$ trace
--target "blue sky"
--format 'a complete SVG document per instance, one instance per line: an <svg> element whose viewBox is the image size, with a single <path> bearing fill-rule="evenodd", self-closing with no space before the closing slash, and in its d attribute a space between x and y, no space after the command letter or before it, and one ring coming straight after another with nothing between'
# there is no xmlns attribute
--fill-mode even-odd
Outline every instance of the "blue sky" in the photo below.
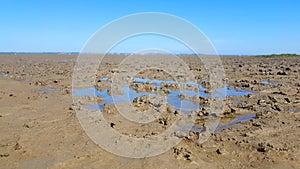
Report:
<svg viewBox="0 0 300 169"><path fill-rule="evenodd" d="M199 0L192 1L166 0L156 0L146 1L136 0L118 1L114 0L100 1L79 1L47 0L43 1L39 0L1 0L0 5L0 52L79 52L89 38L98 30L105 25L114 20L127 15L142 12L159 12L168 13L183 18L197 26L213 43L219 54L227 55L231 54L246 55L284 53L296 53L300 54L300 14L299 10L300 4L300 0ZM131 52L137 44L147 44L147 38L142 38L125 42L122 47L116 47L115 52ZM166 39L150 38L158 43L165 44ZM179 46L174 43L174 51L182 52Z"/></svg>

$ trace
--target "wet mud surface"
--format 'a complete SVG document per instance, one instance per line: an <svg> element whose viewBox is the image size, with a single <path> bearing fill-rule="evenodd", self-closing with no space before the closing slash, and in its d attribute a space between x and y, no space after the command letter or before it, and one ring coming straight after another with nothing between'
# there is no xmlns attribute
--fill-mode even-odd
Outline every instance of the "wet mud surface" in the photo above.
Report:
<svg viewBox="0 0 300 169"><path fill-rule="evenodd" d="M72 89L72 76L76 59L76 55L0 55L0 165L4 168L299 168L300 158L300 62L300 58L225 57L221 58L226 78L223 79L224 87L220 89L213 89L208 81L209 76L202 64L193 57L181 57L195 77L195 81L188 81L178 69L175 77L159 69L153 68L141 71L131 78L127 85L121 85L119 90L113 90L111 85L115 83L114 74L124 71L117 68L118 64L125 58L120 56L112 56L105 58L99 67L94 84L92 88L78 88ZM182 137L182 141L167 152L158 156L141 159L134 159L116 156L97 146L86 134L76 117L77 108L88 109L96 112L100 110L113 129L127 136L142 138L147 138L155 136L169 128L179 116L192 114L196 116L196 120L190 132L185 137L176 132L176 137ZM214 114L210 110L210 103L217 98L224 98L225 105L218 126L205 143L198 144L198 140L201 135L206 132L205 119ZM141 125L128 120L118 113L118 107L130 104L134 108L132 113L144 112L150 110L157 111L161 115L150 123ZM74 104L72 97L80 97L97 104Z"/></svg>

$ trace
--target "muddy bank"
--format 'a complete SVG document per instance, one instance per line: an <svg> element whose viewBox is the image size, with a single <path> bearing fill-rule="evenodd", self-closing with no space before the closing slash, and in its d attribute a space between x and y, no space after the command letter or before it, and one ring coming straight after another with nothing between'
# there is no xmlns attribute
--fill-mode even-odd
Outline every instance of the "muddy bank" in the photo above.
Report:
<svg viewBox="0 0 300 169"><path fill-rule="evenodd" d="M182 168L298 168L300 157L300 81L299 77L300 67L300 58L222 57L223 66L226 74L224 81L228 86L228 90L240 90L252 92L251 94L239 95L228 95L220 124L225 126L215 133L205 142L197 145L197 140L203 129L203 121L210 113L207 104L213 100L205 95L192 95L188 92L177 95L178 85L169 83L157 84L153 82L133 82L128 86L134 91L160 94L167 97L173 94L175 99L184 99L196 105L202 105L193 110L198 118L192 131L177 145L162 155L143 159L133 159L116 156L100 148L87 136L76 117L75 109L79 106L74 104L72 98L72 75L76 57L71 55L0 55L0 85L0 164L5 168L120 168ZM126 135L143 138L155 136L167 129L181 113L175 105L176 101L172 100L166 105L160 105L161 101L142 95L131 99L134 108L140 111L153 109L163 114L152 123L142 126L131 122L119 115L114 104L103 104L103 111L112 128ZM101 92L109 89L113 72L118 72L117 64L122 61L122 57L110 57L105 59L99 68L94 87ZM208 76L202 63L197 63L193 57L182 57L196 77L196 83L209 90L210 84L206 82ZM161 70L152 69L138 73L136 78L170 81L177 79ZM185 89L200 93L205 91L192 85L184 85ZM236 118L245 116L243 115L253 115L246 120L233 123ZM101 104L106 98L100 96L94 101Z"/></svg>

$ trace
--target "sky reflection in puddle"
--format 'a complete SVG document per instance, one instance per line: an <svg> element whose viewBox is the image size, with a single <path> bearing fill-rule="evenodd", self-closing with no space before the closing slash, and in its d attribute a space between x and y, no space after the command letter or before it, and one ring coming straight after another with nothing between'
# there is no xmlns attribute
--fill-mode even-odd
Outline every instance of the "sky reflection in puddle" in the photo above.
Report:
<svg viewBox="0 0 300 169"><path fill-rule="evenodd" d="M180 96L194 97L200 96L206 98L212 97L219 98L225 98L228 96L245 96L251 94L255 94L254 92L242 90L243 89L236 89L233 87L231 87L226 84L224 88L217 89L212 93L207 92L208 89L204 88L201 84L197 84L194 82L178 83L174 81L167 81L155 79L154 80L148 79L138 78L134 78L133 81L134 84L144 84L148 83L155 87L159 88L165 84L173 84L192 85L199 88L199 92L192 90L169 90L169 94L163 95L156 93L144 92L138 92L127 85L122 88L121 94L115 95L113 96L109 94L108 89L101 91L94 88L73 89L73 96L100 96L104 100L98 104L94 105L86 105L86 108L90 110L104 110L104 105L107 104L111 105L121 103L123 102L132 103L135 98L144 96L153 97L166 97L167 103L171 105L175 109L180 111L185 114L189 114L193 111L203 107L202 105L196 104L185 97ZM246 115L241 115L236 117L232 121L228 122L220 122L215 132L219 132L223 130L231 127L236 124L250 120L256 118L256 114L250 114ZM203 132L205 127L201 126L194 126L190 131L197 132ZM105 78L101 78L102 81L109 81L109 78L103 77Z"/></svg>
<svg viewBox="0 0 300 169"><path fill-rule="evenodd" d="M276 82L272 82L265 80L261 82L262 85L266 85L275 86L279 86L280 84Z"/></svg>
<svg viewBox="0 0 300 169"><path fill-rule="evenodd" d="M251 94L255 94L252 92L234 88L227 85L226 84L224 88L216 89L214 93L206 93L207 89L200 84L191 81L183 83L184 82L169 81L154 79L140 78L136 78L132 79L134 84L143 84L147 83L151 84L155 87L159 87L164 84L174 84L191 85L199 87L199 92L192 90L169 90L169 94L164 96L164 95L157 94L146 92L138 92L132 89L128 86L124 86L122 89L122 94L113 96L109 95L108 90L99 91L95 88L75 89L73 91L73 96L93 96L93 95L102 97L103 101L97 105L87 105L87 108L91 110L103 110L105 104L116 104L124 102L130 102L132 103L135 98L143 96L156 97L166 97L167 102L171 105L177 110L179 110L186 114L203 106L196 104L189 100L181 98L180 95L184 95L189 97L198 96L207 98L209 97L224 98L227 96L243 96ZM100 80L108 81L108 78L105 77Z"/></svg>
<svg viewBox="0 0 300 169"><path fill-rule="evenodd" d="M227 129L231 127L236 124L243 122L250 121L248 120L254 119L256 118L256 114L250 114L246 115L242 115L238 116L233 120L229 123L222 123L221 121L215 132L217 132L221 131L225 129Z"/></svg>
<svg viewBox="0 0 300 169"><path fill-rule="evenodd" d="M297 111L295 110L292 109L288 110L288 113L295 113Z"/></svg>
<svg viewBox="0 0 300 169"><path fill-rule="evenodd" d="M46 93L52 92L56 90L55 89L49 88L45 89L39 90L39 92Z"/></svg>
<svg viewBox="0 0 300 169"><path fill-rule="evenodd" d="M188 100L182 99L180 99L176 93L174 94L170 94L167 96L163 96L159 94L155 94L147 92L137 92L129 87L130 86L124 86L122 89L122 94L120 95L116 95L112 96L108 94L108 90L107 89L103 91L99 91L94 88L79 89L75 89L73 95L74 96L91 96L93 95L102 97L104 100L100 103L97 105L89 105L86 107L90 110L103 110L105 104L116 104L124 102L130 102L132 103L135 98L144 96L155 97L167 97L167 102L171 105L177 110L181 110L184 113L189 113L189 112L203 106L196 104Z"/></svg>
<svg viewBox="0 0 300 169"><path fill-rule="evenodd" d="M3 78L4 77L8 77L10 75L7 73L2 73Z"/></svg>
<svg viewBox="0 0 300 169"><path fill-rule="evenodd" d="M215 133L217 133L223 130L230 128L235 125L239 123L240 123L244 122L249 121L256 118L256 115L254 114L249 114L245 115L240 115L236 117L232 121L228 122L223 122L221 121L215 131ZM191 132L199 132L199 133L204 131L206 129L202 126L193 126L193 129L192 127Z"/></svg>

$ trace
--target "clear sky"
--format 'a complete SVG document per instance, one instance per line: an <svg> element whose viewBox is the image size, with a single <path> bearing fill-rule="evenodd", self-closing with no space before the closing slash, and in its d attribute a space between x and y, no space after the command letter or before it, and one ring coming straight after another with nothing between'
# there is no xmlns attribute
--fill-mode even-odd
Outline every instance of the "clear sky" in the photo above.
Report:
<svg viewBox="0 0 300 169"><path fill-rule="evenodd" d="M300 0L196 0L192 1L186 0L153 0L149 1L137 0L109 0L105 1L99 0L92 1L86 0L82 1L46 0L0 0L0 52L79 52L91 35L111 21L127 15L142 12L160 12L167 13L178 16L187 20L197 26L213 43L219 54L227 55L232 54L252 55L259 54L288 53L296 53L300 54ZM137 41L132 40L132 43L128 43L126 48L116 48L116 52L130 52L130 48L134 46Z"/></svg>

